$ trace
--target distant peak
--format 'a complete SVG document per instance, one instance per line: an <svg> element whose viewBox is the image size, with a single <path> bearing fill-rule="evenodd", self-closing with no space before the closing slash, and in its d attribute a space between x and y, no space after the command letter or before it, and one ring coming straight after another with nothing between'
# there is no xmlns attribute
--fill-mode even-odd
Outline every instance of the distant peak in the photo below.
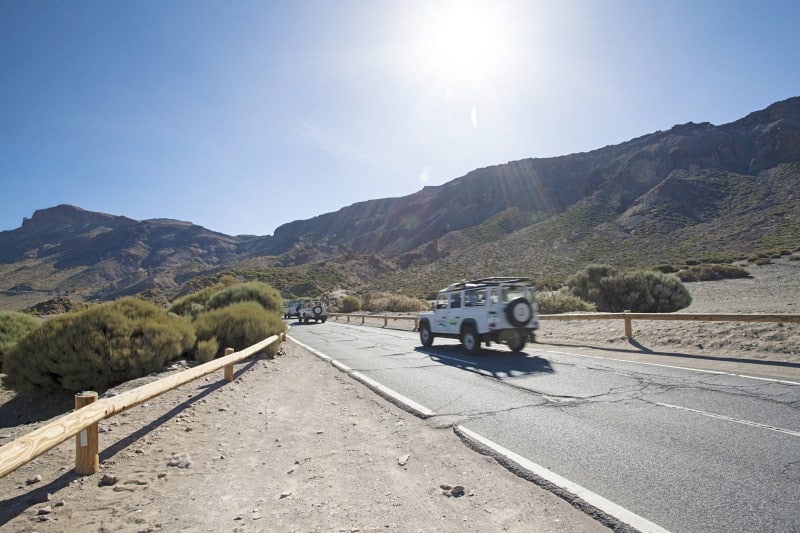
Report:
<svg viewBox="0 0 800 533"><path fill-rule="evenodd" d="M54 207L36 210L30 219L24 218L22 227L37 226L66 225L78 222L101 222L112 221L118 217L102 213L87 211L81 208L67 204L61 204Z"/></svg>

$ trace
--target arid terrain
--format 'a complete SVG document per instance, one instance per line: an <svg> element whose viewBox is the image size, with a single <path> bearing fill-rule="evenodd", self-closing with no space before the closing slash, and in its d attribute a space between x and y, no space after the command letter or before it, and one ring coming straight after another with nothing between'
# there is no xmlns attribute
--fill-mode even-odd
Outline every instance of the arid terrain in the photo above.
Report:
<svg viewBox="0 0 800 533"><path fill-rule="evenodd" d="M238 366L235 383L223 382L221 372L182 387L101 423L101 473L82 478L73 474L74 443L65 443L0 480L0 528L9 531L600 531L604 526L558 497L514 475L493 460L467 448L450 429L435 429L373 394L370 390L289 341L276 359L259 358ZM634 341L624 339L622 321L542 321L536 348L579 351L687 365L737 365L736 370L793 376L800 366L800 324L750 324L719 322L634 322ZM752 279L687 284L695 300L687 312L797 313L800 302L800 263L782 260L770 265L751 267ZM0 445L8 442L70 408L71 398L33 400L0 390Z"/></svg>

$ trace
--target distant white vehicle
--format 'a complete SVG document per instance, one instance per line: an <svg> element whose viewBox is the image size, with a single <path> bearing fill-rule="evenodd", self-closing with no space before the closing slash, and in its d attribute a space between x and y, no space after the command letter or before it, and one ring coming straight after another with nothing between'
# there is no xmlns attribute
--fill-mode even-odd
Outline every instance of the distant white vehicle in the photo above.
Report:
<svg viewBox="0 0 800 533"><path fill-rule="evenodd" d="M473 355L480 352L482 341L488 346L493 342L505 343L514 352L522 351L528 339L534 340L534 333L538 326L538 306L536 302L535 290L528 278L494 277L456 283L438 292L432 311L424 312L419 315L419 331L421 344L431 346L435 337L454 338L460 340L466 352Z"/></svg>
<svg viewBox="0 0 800 533"><path fill-rule="evenodd" d="M302 322L308 323L312 320L324 323L328 317L327 305L323 302L319 300L308 300L303 302L299 310L299 320Z"/></svg>
<svg viewBox="0 0 800 533"><path fill-rule="evenodd" d="M300 312L301 302L297 301L289 301L284 307L284 317L286 319L295 317L300 318Z"/></svg>

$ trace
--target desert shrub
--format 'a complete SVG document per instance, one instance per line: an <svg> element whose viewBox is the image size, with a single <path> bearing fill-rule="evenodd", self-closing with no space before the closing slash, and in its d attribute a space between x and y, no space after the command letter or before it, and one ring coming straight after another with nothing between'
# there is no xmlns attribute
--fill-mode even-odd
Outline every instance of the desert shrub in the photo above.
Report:
<svg viewBox="0 0 800 533"><path fill-rule="evenodd" d="M790 261L800 261L800 255L790 255L788 259Z"/></svg>
<svg viewBox="0 0 800 533"><path fill-rule="evenodd" d="M51 316L79 310L88 306L89 304L73 300L67 297L56 297L36 304L25 310L25 312L40 316Z"/></svg>
<svg viewBox="0 0 800 533"><path fill-rule="evenodd" d="M737 265L711 264L704 264L683 269L677 273L678 278L684 282L710 281L726 279L747 278L751 277L748 271L742 267Z"/></svg>
<svg viewBox="0 0 800 533"><path fill-rule="evenodd" d="M132 298L125 298L117 301L97 305L50 319L18 342L6 358L7 385L15 389L34 392L95 390L101 391L116 384L160 370L166 363L189 353L195 345L194 331L188 321L170 315L152 304Z"/></svg>
<svg viewBox="0 0 800 533"><path fill-rule="evenodd" d="M220 350L219 349L219 343L215 337L210 339L198 341L195 353L195 360L201 363L205 363L215 359Z"/></svg>
<svg viewBox="0 0 800 533"><path fill-rule="evenodd" d="M0 371L2 370L5 357L18 342L21 339L26 336L34 330L40 325L40 321L33 317L24 313L9 311L0 311Z"/></svg>
<svg viewBox="0 0 800 533"><path fill-rule="evenodd" d="M200 342L216 339L218 348L215 355L220 355L225 348L229 347L240 350L261 341L270 336L285 331L286 327L278 314L267 310L258 303L252 302L240 302L206 312L198 316L194 323L199 348ZM268 353L274 355L278 348L277 343L270 347Z"/></svg>
<svg viewBox="0 0 800 533"><path fill-rule="evenodd" d="M567 279L567 285L573 295L595 304L598 310L616 312L627 310L638 312L672 312L688 306L691 302L691 297L688 291L678 278L658 272L648 271L641 271L626 273L620 273L611 267L604 265L591 265Z"/></svg>
<svg viewBox="0 0 800 533"><path fill-rule="evenodd" d="M209 299L215 294L224 289L224 285L218 284L216 285L204 288L198 291L176 299L169 308L169 312L179 315L187 315L196 316L197 309L204 310Z"/></svg>
<svg viewBox="0 0 800 533"><path fill-rule="evenodd" d="M207 300L206 307L209 309L218 309L235 303L252 301L258 303L266 310L278 314L283 313L283 300L279 292L267 283L257 281L253 281L229 286L216 293Z"/></svg>
<svg viewBox="0 0 800 533"><path fill-rule="evenodd" d="M400 294L384 293L369 293L364 296L362 304L362 309L369 312L415 312L429 309L430 305L427 301Z"/></svg>
<svg viewBox="0 0 800 533"><path fill-rule="evenodd" d="M340 312L348 313L360 311L361 309L361 300L354 296L347 296L342 299L339 308Z"/></svg>
<svg viewBox="0 0 800 533"><path fill-rule="evenodd" d="M617 312L627 310L638 312L670 312L679 310L690 305L692 300L688 291L679 279L673 276L655 272L645 271L639 271L602 278L600 288L603 298L602 308L598 302L598 310Z"/></svg>
<svg viewBox="0 0 800 533"><path fill-rule="evenodd" d="M657 266L652 270L666 274L674 273L679 271L680 269L670 264L662 264Z"/></svg>
<svg viewBox="0 0 800 533"><path fill-rule="evenodd" d="M599 309L601 308L602 296L600 292L600 282L603 278L619 274L615 269L607 265L591 264L568 278L566 284L572 294L580 299L597 304Z"/></svg>
<svg viewBox="0 0 800 533"><path fill-rule="evenodd" d="M596 311L596 305L585 301L571 294L560 292L539 293L537 299L540 314L555 314L573 312L591 312Z"/></svg>
<svg viewBox="0 0 800 533"><path fill-rule="evenodd" d="M769 264L773 261L768 257L758 257L753 260L752 263L759 266Z"/></svg>

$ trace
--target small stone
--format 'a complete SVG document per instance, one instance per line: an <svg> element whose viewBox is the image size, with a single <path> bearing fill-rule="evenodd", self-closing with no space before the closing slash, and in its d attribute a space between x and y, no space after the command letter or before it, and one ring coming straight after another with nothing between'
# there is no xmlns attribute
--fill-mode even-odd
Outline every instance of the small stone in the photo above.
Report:
<svg viewBox="0 0 800 533"><path fill-rule="evenodd" d="M399 457L398 458L398 464L401 466L405 466L410 458L410 454L406 454Z"/></svg>
<svg viewBox="0 0 800 533"><path fill-rule="evenodd" d="M51 513L52 511L51 507L50 506L46 506L42 508L41 508L37 511L37 515L46 515Z"/></svg>
<svg viewBox="0 0 800 533"><path fill-rule="evenodd" d="M442 484L438 487L441 489L445 491L449 491L453 488L451 485L447 484Z"/></svg>
<svg viewBox="0 0 800 533"><path fill-rule="evenodd" d="M457 498L463 496L465 493L465 488L462 486L454 486L450 491L450 495Z"/></svg>
<svg viewBox="0 0 800 533"><path fill-rule="evenodd" d="M288 497L291 496L292 492L290 491L285 491L281 493L279 499L283 499Z"/></svg>
<svg viewBox="0 0 800 533"><path fill-rule="evenodd" d="M168 461L167 465L183 469L189 468L191 464L191 460L190 456L186 453L180 453L182 454L173 455Z"/></svg>
<svg viewBox="0 0 800 533"><path fill-rule="evenodd" d="M104 474L98 485L99 487L108 486L112 486L116 484L119 480L118 476L111 474Z"/></svg>
<svg viewBox="0 0 800 533"><path fill-rule="evenodd" d="M166 477L168 475L165 473L159 473L157 476L158 479L162 479Z"/></svg>
<svg viewBox="0 0 800 533"><path fill-rule="evenodd" d="M65 506L65 500L59 500L53 504L53 507L61 507Z"/></svg>
<svg viewBox="0 0 800 533"><path fill-rule="evenodd" d="M262 516L261 514L257 512L253 512L252 514L251 512L250 518L254 520L258 520L262 518Z"/></svg>
<svg viewBox="0 0 800 533"><path fill-rule="evenodd" d="M37 475L35 476L30 478L26 480L26 484L28 485L32 485L41 482L43 478L42 477L41 475Z"/></svg>

